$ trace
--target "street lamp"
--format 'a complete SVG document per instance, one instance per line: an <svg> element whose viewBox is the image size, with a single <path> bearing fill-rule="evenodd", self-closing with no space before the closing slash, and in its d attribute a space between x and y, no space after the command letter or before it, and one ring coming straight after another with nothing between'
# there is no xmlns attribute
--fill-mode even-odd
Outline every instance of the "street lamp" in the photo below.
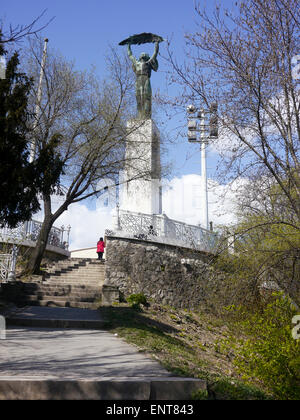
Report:
<svg viewBox="0 0 300 420"><path fill-rule="evenodd" d="M200 143L201 149L201 172L204 203L202 210L203 212L204 227L209 230L208 209L208 201L207 178L206 151L206 146L210 139L214 139L218 137L218 126L217 103L212 103L209 110L203 109L204 108L198 110L193 104L187 106L188 120L188 141L191 143ZM207 124L208 115L209 117L209 123Z"/></svg>

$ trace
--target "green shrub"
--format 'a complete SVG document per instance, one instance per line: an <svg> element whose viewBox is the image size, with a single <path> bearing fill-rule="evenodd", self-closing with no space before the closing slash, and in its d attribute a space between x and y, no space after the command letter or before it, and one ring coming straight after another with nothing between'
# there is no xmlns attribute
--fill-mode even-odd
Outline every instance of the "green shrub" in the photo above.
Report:
<svg viewBox="0 0 300 420"><path fill-rule="evenodd" d="M136 309L140 309L140 305L147 306L148 306L147 298L146 298L144 294L140 293L136 293L138 294L133 294L131 295L126 299L128 303L130 303L132 308Z"/></svg>
<svg viewBox="0 0 300 420"><path fill-rule="evenodd" d="M292 319L296 312L287 298L277 295L273 302L269 303L261 312L249 313L248 318L243 320L239 323L246 337L244 340L234 340L231 336L231 344L234 349L235 355L234 363L238 370L245 380L257 380L261 382L267 390L273 394L277 399L292 400L296 400L300 399L300 340L295 340L292 336ZM233 309L236 311L242 310L240 309ZM243 318L245 314L243 311Z"/></svg>

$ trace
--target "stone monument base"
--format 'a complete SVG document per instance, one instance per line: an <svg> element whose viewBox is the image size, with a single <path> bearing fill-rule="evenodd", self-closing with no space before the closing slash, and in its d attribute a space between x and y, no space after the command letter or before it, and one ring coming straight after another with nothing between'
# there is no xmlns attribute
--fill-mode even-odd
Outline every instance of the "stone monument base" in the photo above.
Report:
<svg viewBox="0 0 300 420"><path fill-rule="evenodd" d="M121 182L120 195L120 209L133 212L138 212L148 214L161 214L162 210L161 187L160 144L160 135L157 127L152 119L146 120L132 120L127 123L126 163L126 167L120 177Z"/></svg>

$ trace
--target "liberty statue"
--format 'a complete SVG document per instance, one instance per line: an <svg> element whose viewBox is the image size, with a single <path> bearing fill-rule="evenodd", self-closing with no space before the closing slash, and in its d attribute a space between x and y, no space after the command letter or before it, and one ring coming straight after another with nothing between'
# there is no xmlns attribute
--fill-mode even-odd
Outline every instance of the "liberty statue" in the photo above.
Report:
<svg viewBox="0 0 300 420"><path fill-rule="evenodd" d="M151 119L152 109L152 93L150 79L152 70L157 71L158 69L158 64L157 57L159 50L159 42L163 41L162 37L149 33L143 33L138 35L134 35L123 41L118 45L128 45L128 55L132 63L134 71L136 75L136 85L135 83L136 90L137 112L137 118L140 120ZM147 53L143 52L137 60L133 55L131 48L131 44L137 44L148 43L151 42L155 42L154 54L150 57Z"/></svg>

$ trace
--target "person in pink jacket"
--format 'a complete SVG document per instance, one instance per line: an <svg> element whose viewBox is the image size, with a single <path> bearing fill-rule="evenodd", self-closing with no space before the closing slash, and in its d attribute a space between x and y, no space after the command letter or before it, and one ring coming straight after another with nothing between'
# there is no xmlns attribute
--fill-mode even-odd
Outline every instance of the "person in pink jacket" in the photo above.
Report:
<svg viewBox="0 0 300 420"><path fill-rule="evenodd" d="M105 241L104 243L102 236L97 243L97 248L98 260L102 260L105 246Z"/></svg>

